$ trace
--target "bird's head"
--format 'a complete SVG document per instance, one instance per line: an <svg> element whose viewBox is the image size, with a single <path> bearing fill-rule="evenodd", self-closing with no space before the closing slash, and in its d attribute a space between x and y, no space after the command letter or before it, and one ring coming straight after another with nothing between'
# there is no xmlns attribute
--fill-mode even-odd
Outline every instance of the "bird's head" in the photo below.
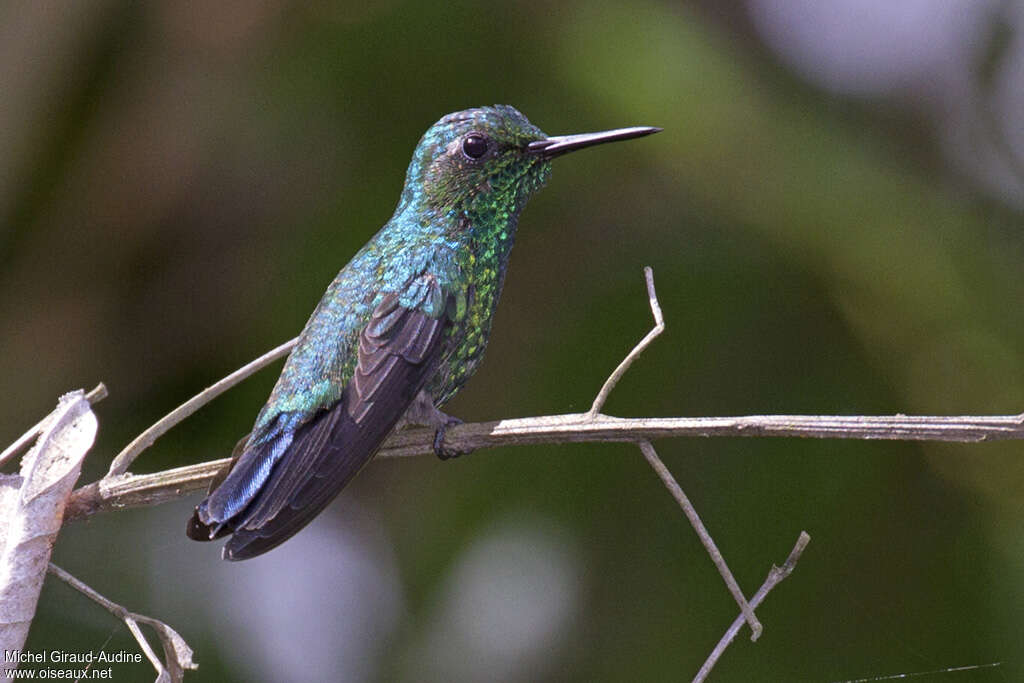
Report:
<svg viewBox="0 0 1024 683"><path fill-rule="evenodd" d="M550 174L551 160L567 152L596 144L646 135L661 130L656 128L629 128L590 134L549 137L512 106L505 105L470 109L446 115L431 127L420 140L407 174L403 202L418 200L438 214L465 213L518 213L532 194L544 186Z"/></svg>

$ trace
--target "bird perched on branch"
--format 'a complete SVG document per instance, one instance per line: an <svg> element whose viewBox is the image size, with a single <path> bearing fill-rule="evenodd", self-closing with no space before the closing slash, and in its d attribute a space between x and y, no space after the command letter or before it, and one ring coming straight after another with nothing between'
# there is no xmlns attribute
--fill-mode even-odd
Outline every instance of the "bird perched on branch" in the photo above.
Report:
<svg viewBox="0 0 1024 683"><path fill-rule="evenodd" d="M230 469L220 477L188 523L187 536L204 541L232 534L222 553L226 560L242 560L264 553L290 538L322 511L369 460L400 421L435 427L434 451L443 459L455 455L443 442L446 427L459 422L439 409L463 387L483 358L522 208L549 179L552 158L589 146L656 133L659 128L637 127L585 134L548 137L510 105L463 110L443 117L425 133L415 150L395 214L337 275L307 322L250 434L238 443Z"/></svg>

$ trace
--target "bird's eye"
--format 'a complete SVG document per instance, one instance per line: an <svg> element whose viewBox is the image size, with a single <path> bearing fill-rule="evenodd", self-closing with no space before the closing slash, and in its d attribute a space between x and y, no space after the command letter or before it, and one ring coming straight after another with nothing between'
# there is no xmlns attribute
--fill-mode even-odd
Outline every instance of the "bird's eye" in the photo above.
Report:
<svg viewBox="0 0 1024 683"><path fill-rule="evenodd" d="M470 134L464 140L462 146L462 150L465 155L472 159L479 159L487 153L488 149L488 141L485 136L478 134Z"/></svg>

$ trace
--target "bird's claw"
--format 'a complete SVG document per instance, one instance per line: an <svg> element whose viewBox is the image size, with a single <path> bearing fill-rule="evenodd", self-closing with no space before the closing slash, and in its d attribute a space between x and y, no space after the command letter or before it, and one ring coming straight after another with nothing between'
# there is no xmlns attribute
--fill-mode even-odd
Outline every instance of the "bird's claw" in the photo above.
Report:
<svg viewBox="0 0 1024 683"><path fill-rule="evenodd" d="M433 444L434 451L438 458L443 461L471 452L470 450L461 450L448 447L444 445L444 437L448 427L464 423L463 421L454 417L448 416L447 420L436 429Z"/></svg>

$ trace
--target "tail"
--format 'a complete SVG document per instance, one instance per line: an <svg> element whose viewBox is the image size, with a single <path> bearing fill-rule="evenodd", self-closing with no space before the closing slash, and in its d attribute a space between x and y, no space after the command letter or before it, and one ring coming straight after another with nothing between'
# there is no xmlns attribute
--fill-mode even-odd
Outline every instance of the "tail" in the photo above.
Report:
<svg viewBox="0 0 1024 683"><path fill-rule="evenodd" d="M186 527L186 534L190 539L198 541L211 541L231 533L230 529L224 528L216 530L202 522L199 515L199 506L197 505ZM207 491L207 497L218 489L234 468L243 452L250 437L249 433L238 441L232 450L230 462L212 478Z"/></svg>
<svg viewBox="0 0 1024 683"><path fill-rule="evenodd" d="M279 415L277 431L271 438L244 444L223 480L197 508L187 527L188 536L208 541L229 533L233 534L222 552L226 560L244 560L263 553L284 542L319 514L369 461L435 371L441 355L443 333L451 323L447 316L435 317L421 310L401 306L398 293L390 293L379 303L359 338L357 367L337 402L316 413L307 421L298 424L294 414ZM429 277L422 292L425 298L437 287L436 279ZM434 298L444 301L439 291Z"/></svg>
<svg viewBox="0 0 1024 683"><path fill-rule="evenodd" d="M319 413L296 432L284 454L274 466L270 477L249 504L238 514L226 520L211 516L209 512L222 499L238 499L237 487L245 481L232 481L230 474L210 497L196 508L187 530L188 535L201 534L206 541L232 534L222 553L226 560L244 560L264 553L283 543L316 517L355 476L372 457L393 427L395 422L376 421L369 425L358 422L349 414L349 401L345 397L330 409Z"/></svg>

